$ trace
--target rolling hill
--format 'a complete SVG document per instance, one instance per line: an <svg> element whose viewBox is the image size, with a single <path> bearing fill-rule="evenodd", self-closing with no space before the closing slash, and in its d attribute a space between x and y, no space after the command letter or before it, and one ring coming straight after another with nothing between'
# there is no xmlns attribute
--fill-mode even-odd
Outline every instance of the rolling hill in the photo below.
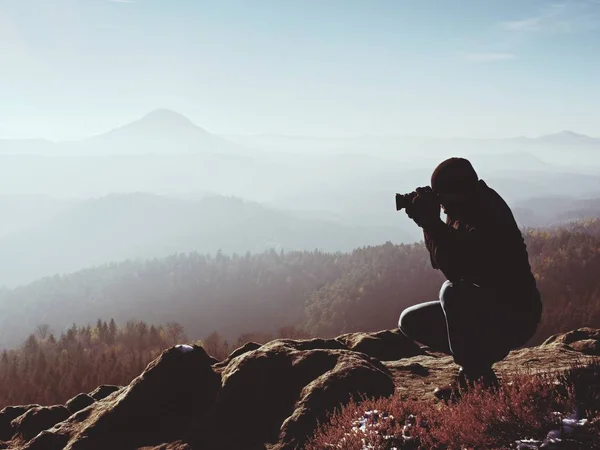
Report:
<svg viewBox="0 0 600 450"><path fill-rule="evenodd" d="M301 218L290 213L229 197L211 196L196 200L188 200L138 193L107 196L75 203L61 212L22 231L4 235L0 240L0 285L15 286L41 277L74 271L87 267L128 259L161 257L176 253L200 252L213 254L220 250L227 253L261 252L265 249L347 251L362 245L379 244L388 240L401 241L407 238L398 227L354 226L311 218Z"/></svg>

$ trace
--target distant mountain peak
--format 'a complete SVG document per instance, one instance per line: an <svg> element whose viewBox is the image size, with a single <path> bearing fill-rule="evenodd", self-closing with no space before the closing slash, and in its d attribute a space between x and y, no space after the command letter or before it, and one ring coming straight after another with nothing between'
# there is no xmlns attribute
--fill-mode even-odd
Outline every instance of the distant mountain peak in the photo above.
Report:
<svg viewBox="0 0 600 450"><path fill-rule="evenodd" d="M121 138L131 138L136 136L148 139L149 138L154 139L158 136L173 138L177 136L191 136L207 138L213 138L208 132L195 124L187 117L179 113L168 109L163 108L154 110L137 120L119 127L94 138L116 137Z"/></svg>
<svg viewBox="0 0 600 450"><path fill-rule="evenodd" d="M175 111L163 108L152 111L138 119L102 134L89 138L85 141L88 153L133 154L185 154L203 152L211 153L236 150L236 145L213 134L198 126L185 116Z"/></svg>
<svg viewBox="0 0 600 450"><path fill-rule="evenodd" d="M569 130L564 130L557 133L540 136L538 139L549 141L594 141L595 139L589 136L582 134Z"/></svg>
<svg viewBox="0 0 600 450"><path fill-rule="evenodd" d="M174 120L188 122L192 122L188 118L181 114L171 109L163 108L158 108L153 111L149 112L149 113L142 117L142 120Z"/></svg>
<svg viewBox="0 0 600 450"><path fill-rule="evenodd" d="M147 114L137 121L138 124L144 124L153 127L166 127L170 128L174 127L189 128L202 129L196 125L187 117L177 112L163 108L160 109L157 109Z"/></svg>

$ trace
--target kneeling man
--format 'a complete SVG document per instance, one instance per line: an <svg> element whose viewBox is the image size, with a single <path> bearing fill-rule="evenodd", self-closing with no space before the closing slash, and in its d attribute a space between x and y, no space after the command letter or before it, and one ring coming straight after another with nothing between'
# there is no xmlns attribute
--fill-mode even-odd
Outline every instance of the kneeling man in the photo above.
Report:
<svg viewBox="0 0 600 450"><path fill-rule="evenodd" d="M542 308L541 298L529 263L527 250L522 235L506 202L478 176L468 160L460 158L449 158L436 168L431 178L431 187L418 188L406 208L406 213L422 229L433 267L442 271L448 280L442 285L438 300L414 305L403 311L399 321L400 330L407 336L435 350L453 355L455 362L461 367L457 381L454 385L436 389L436 397L446 398L456 392L457 386L466 387L479 380L485 386L497 386L497 380L491 365L507 356L509 351L525 344L534 334L540 320ZM440 206L448 218L445 223L440 219Z"/></svg>

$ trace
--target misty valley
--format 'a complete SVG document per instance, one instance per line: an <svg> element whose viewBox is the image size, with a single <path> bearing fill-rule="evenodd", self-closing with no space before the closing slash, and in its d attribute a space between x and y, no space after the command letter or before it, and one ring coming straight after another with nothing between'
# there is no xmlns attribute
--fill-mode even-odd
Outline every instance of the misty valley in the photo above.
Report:
<svg viewBox="0 0 600 450"><path fill-rule="evenodd" d="M164 257L178 253L229 254L259 253L271 249L288 251L317 249L328 252L346 252L368 245L417 242L422 239L420 230L393 209L393 195L428 183L431 167L444 158L458 153L470 158L482 177L508 200L521 227L551 226L597 216L600 210L600 140L566 132L536 139L458 140L393 138L319 139L252 136L215 136L175 112L159 109L130 124L82 141L56 142L0 139L0 175L4 181L0 204L0 283L10 290L40 278L61 275L104 264Z"/></svg>
<svg viewBox="0 0 600 450"><path fill-rule="evenodd" d="M185 339L212 342L212 354L224 359L236 346L252 340L264 342L276 337L334 336L343 333L393 328L404 307L436 297L443 278L429 266L421 230L393 208L393 194L427 184L432 165L459 152L470 158L484 180L506 197L526 238L533 269L544 297L544 319L531 343L539 343L552 334L578 326L581 316L592 326L600 317L596 301L600 204L600 178L594 168L600 154L600 140L565 132L536 139L477 140L377 138L331 139L254 136L215 136L174 111L158 110L131 124L85 140L73 142L0 140L0 170L6 183L0 202L0 284L0 345L7 349L21 345L34 330L44 327L44 338L63 339L71 332L85 337L96 321L136 333L139 327L176 327ZM151 348L161 348L169 342L167 328L156 329ZM577 311L562 307L570 301L578 301Z"/></svg>

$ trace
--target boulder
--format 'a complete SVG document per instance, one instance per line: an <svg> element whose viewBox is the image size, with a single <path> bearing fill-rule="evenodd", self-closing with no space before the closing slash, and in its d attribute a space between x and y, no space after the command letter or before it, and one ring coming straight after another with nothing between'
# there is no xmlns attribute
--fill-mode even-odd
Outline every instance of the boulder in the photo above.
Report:
<svg viewBox="0 0 600 450"><path fill-rule="evenodd" d="M347 349L345 344L334 339L311 338L313 339L292 340L294 339L277 339L269 342L268 344L276 343L281 343L297 350L307 350L320 349L324 350L329 349ZM264 344L259 344L254 342L250 342L237 349L228 356L228 358L214 365L215 368L222 369L228 365L231 361L233 359L249 352L260 348Z"/></svg>
<svg viewBox="0 0 600 450"><path fill-rule="evenodd" d="M554 335L545 340L542 346L550 345L555 344L571 344L578 341L587 340L600 340L600 329L595 329L587 327L583 327L578 329L567 332Z"/></svg>
<svg viewBox="0 0 600 450"><path fill-rule="evenodd" d="M575 350L582 353L587 355L591 355L600 356L600 340L592 339L582 339L584 340L579 340L572 343L568 345Z"/></svg>
<svg viewBox="0 0 600 450"><path fill-rule="evenodd" d="M108 385L101 385L91 392L89 394L94 400L99 401L104 399L110 395L122 389L120 386Z"/></svg>
<svg viewBox="0 0 600 450"><path fill-rule="evenodd" d="M21 450L25 449L30 450L62 450L66 448L70 438L68 434L63 434L57 433L52 427L51 429L42 431L33 439L21 447L14 448L14 450ZM65 423L63 420L56 428L60 428Z"/></svg>
<svg viewBox="0 0 600 450"><path fill-rule="evenodd" d="M267 344L278 343L282 343L299 351L304 350L347 350L346 345L336 339L331 339L314 338L310 339L297 340L287 339L277 339Z"/></svg>
<svg viewBox="0 0 600 450"><path fill-rule="evenodd" d="M11 422L29 410L35 407L41 407L41 405L35 404L29 404L31 405L10 406L6 407L0 411L0 441L7 441L11 439L14 433L14 429Z"/></svg>
<svg viewBox="0 0 600 450"><path fill-rule="evenodd" d="M293 414L285 420L282 426L278 444L275 448L279 450L301 450L308 438L313 434L319 423L325 421L330 413L349 402L351 399L358 400L362 397L374 398L387 397L394 393L395 387L392 377L385 367L363 358L357 354L347 353L340 355L334 368L320 376L305 387L301 392L299 401L295 405Z"/></svg>
<svg viewBox="0 0 600 450"><path fill-rule="evenodd" d="M200 417L207 412L214 402L220 387L220 378L210 365L210 358L200 346L178 346L164 351L161 356L149 364L142 374L119 392L80 411L56 427L41 434L24 448L31 450L59 450L64 448L70 450L93 450L101 448L120 449L135 449L146 446L154 446L182 439L193 418Z"/></svg>
<svg viewBox="0 0 600 450"><path fill-rule="evenodd" d="M230 354L228 358L231 359L253 350L260 348L262 344L254 342L247 342L247 343L235 350Z"/></svg>
<svg viewBox="0 0 600 450"><path fill-rule="evenodd" d="M305 427L292 427L285 436L290 442L303 437L294 435L295 431L304 435L314 424L308 417L317 417L316 412L295 413L297 400L307 398L313 392L327 391L331 395L322 397L324 413L331 404L347 401L352 394L364 393L368 395L372 392L390 395L394 389L393 382L387 370L382 363L366 355L348 350L340 343L334 340L315 339L299 341L280 339L263 345L232 360L222 373L222 386L210 427L205 427L204 434L209 439L197 447L219 449L244 448L269 442L276 443L279 439L282 424L291 416L297 415ZM309 392L302 391L317 379L321 381ZM381 387L375 390L371 385L373 377L377 379ZM341 388L340 379L353 380ZM218 441L209 441L212 436L218 437ZM378 373L371 378L369 372ZM333 370L330 377L324 375Z"/></svg>
<svg viewBox="0 0 600 450"><path fill-rule="evenodd" d="M69 400L65 403L65 407L68 409L71 414L73 414L89 406L95 402L95 399L89 395L81 393Z"/></svg>
<svg viewBox="0 0 600 450"><path fill-rule="evenodd" d="M192 450L192 447L188 444L182 441L175 441L177 442L168 443L156 446L150 447L141 447L136 450Z"/></svg>
<svg viewBox="0 0 600 450"><path fill-rule="evenodd" d="M247 342L247 343L235 350L224 360L220 362L218 362L212 365L216 368L222 368L227 366L232 359L248 352L254 350L258 349L262 344L254 342Z"/></svg>
<svg viewBox="0 0 600 450"><path fill-rule="evenodd" d="M61 405L49 406L51 407L40 406L32 408L27 411L23 414L12 421L11 423L14 430L14 440L21 442L25 442L30 440L37 436L41 431L46 430L67 419L71 414L65 406Z"/></svg>
<svg viewBox="0 0 600 450"><path fill-rule="evenodd" d="M382 361L392 361L424 354L423 350L412 340L406 337L398 328L394 330L385 330L374 333L352 333L339 336L336 340L342 343L351 350L364 353Z"/></svg>

